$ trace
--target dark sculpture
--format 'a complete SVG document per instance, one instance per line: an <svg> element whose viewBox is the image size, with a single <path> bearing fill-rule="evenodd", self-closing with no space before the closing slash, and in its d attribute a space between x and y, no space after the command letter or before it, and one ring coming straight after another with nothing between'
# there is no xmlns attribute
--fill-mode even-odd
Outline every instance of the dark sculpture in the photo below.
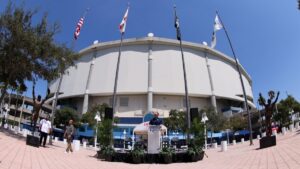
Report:
<svg viewBox="0 0 300 169"><path fill-rule="evenodd" d="M162 120L160 119L159 118L159 113L158 112L154 112L154 117L150 120L149 124L152 125L161 125L162 124Z"/></svg>
<svg viewBox="0 0 300 169"><path fill-rule="evenodd" d="M280 93L278 91L277 94L276 98L273 103L272 101L275 96L275 92L274 91L270 91L268 92L269 98L266 104L265 99L260 92L258 101L261 106L264 106L265 110L265 120L266 130L266 134L267 136L271 136L272 134L272 124L271 120L275 106L276 103L278 99L278 97Z"/></svg>
<svg viewBox="0 0 300 169"><path fill-rule="evenodd" d="M33 106L31 122L31 127L33 127L33 132L32 130L33 134L36 128L36 124L39 117L40 110L41 110L44 103L49 97L50 99L50 91L48 88L47 93L47 94L45 98L43 100L39 94L37 98L35 96L35 84L34 82L32 91L33 101Z"/></svg>

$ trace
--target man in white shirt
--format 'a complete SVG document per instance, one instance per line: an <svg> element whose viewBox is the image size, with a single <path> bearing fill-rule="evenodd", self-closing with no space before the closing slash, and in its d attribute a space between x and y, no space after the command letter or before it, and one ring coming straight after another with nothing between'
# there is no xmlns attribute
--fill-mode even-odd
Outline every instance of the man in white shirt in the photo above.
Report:
<svg viewBox="0 0 300 169"><path fill-rule="evenodd" d="M51 122L49 121L49 117L47 116L46 118L41 120L40 123L40 145L42 145L42 140L44 139L43 143L43 147L45 147L46 143L47 137L51 130Z"/></svg>

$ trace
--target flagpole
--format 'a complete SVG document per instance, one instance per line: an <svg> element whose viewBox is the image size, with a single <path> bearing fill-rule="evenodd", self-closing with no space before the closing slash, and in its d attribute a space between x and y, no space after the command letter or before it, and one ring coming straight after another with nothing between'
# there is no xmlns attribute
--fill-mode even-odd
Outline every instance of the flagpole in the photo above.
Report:
<svg viewBox="0 0 300 169"><path fill-rule="evenodd" d="M218 16L223 27L227 38L229 42L231 49L235 60L237 71L238 69L239 76L241 83L243 92L244 100L246 108L246 109L248 116L248 126L250 134L250 145L253 145L252 127L251 120L251 116L248 105L246 91L244 86L244 82L243 81L241 72L237 57L236 58L235 52L232 45L231 41L225 26L217 10L216 12L217 16Z"/></svg>
<svg viewBox="0 0 300 169"><path fill-rule="evenodd" d="M184 55L182 47L182 41L180 38L180 46L182 59L182 63L184 76L185 94L185 100L187 115L187 120L188 128L189 130L191 126L190 121L190 113L189 102L188 89L187 82L186 71L185 62Z"/></svg>
<svg viewBox="0 0 300 169"><path fill-rule="evenodd" d="M61 68L60 72L60 76L58 85L54 95L54 101L52 103L51 120L51 125L52 133L54 128L55 127L53 127L55 115L56 114L56 110L58 98L59 93L61 86L62 81L63 79L64 71L61 67L60 70ZM75 38L74 40L73 38L71 45L71 50L73 50L75 46L76 42ZM88 10L89 12L89 8L87 8L83 14L83 18L85 18L85 15L86 17ZM50 134L49 143L51 146L52 144L52 134Z"/></svg>
<svg viewBox="0 0 300 169"><path fill-rule="evenodd" d="M118 82L119 68L120 63L121 51L122 46L123 42L123 39L124 33L121 33L119 48L118 54L117 65L115 75L114 88L112 102L112 106L113 112L112 110L113 114L112 116L114 119L114 115L116 103L116 94Z"/></svg>
<svg viewBox="0 0 300 169"><path fill-rule="evenodd" d="M186 70L185 63L184 54L182 46L182 41L180 29L178 24L180 23L176 23L178 18L177 15L176 11L176 7L174 4L175 20L175 26L177 30L177 39L178 39L180 43L180 47L182 60L182 64L184 77L185 93L185 100L187 116L186 121L187 119L187 126L189 130L191 126L190 117L190 111L189 104L188 87L187 83ZM188 139L188 143L190 138L189 132L187 133Z"/></svg>

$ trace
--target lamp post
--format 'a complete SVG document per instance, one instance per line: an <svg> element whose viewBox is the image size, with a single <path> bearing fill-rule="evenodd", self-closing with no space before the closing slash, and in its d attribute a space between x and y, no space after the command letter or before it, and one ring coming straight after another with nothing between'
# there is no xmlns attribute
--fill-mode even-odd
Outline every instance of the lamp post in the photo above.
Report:
<svg viewBox="0 0 300 169"><path fill-rule="evenodd" d="M102 122L101 121L100 113L98 112L97 112L94 119L96 120L96 128L95 132L96 130L95 134L94 143L94 147L97 148L97 134L98 130L97 132L98 128L98 122Z"/></svg>
<svg viewBox="0 0 300 169"><path fill-rule="evenodd" d="M206 131L207 133L206 128L206 121L208 121L208 116L207 118L206 112L203 112L201 122L205 123L204 124L204 130L205 134L204 132L205 140L205 149L207 149L207 136Z"/></svg>
<svg viewBox="0 0 300 169"><path fill-rule="evenodd" d="M123 132L124 138L124 146L123 144L124 148L123 146L124 150L122 151L125 151L125 145L126 133L127 133L125 128Z"/></svg>

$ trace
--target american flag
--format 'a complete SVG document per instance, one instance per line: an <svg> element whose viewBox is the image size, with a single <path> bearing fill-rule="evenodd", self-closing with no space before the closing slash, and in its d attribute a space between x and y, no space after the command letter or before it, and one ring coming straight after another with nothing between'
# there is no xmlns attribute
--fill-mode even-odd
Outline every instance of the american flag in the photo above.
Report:
<svg viewBox="0 0 300 169"><path fill-rule="evenodd" d="M80 33L80 31L82 27L84 22L84 18L80 18L80 19L77 24L76 29L74 33L74 38L76 41Z"/></svg>

